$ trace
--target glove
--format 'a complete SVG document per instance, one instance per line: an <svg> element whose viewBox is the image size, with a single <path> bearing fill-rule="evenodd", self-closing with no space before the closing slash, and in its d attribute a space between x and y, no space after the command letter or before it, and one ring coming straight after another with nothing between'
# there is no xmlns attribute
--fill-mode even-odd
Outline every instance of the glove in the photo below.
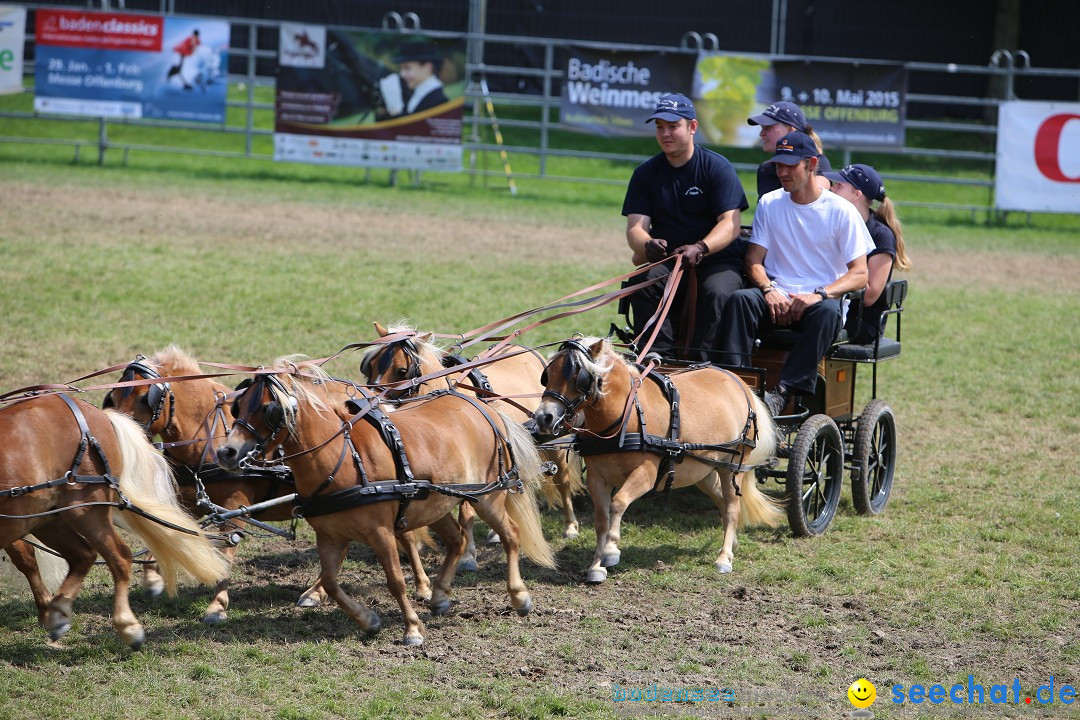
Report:
<svg viewBox="0 0 1080 720"><path fill-rule="evenodd" d="M403 111L405 107L403 97L400 75L393 73L383 77L378 81L380 93L388 113L393 116L400 115Z"/></svg>
<svg viewBox="0 0 1080 720"><path fill-rule="evenodd" d="M704 258L707 253L707 248L704 241L699 241L691 245L682 246L676 249L675 254L682 254L684 263L690 266L696 265Z"/></svg>
<svg viewBox="0 0 1080 720"><path fill-rule="evenodd" d="M649 262L657 262L662 260L668 256L667 245L666 240L654 238L652 238L645 244L645 253L646 257Z"/></svg>

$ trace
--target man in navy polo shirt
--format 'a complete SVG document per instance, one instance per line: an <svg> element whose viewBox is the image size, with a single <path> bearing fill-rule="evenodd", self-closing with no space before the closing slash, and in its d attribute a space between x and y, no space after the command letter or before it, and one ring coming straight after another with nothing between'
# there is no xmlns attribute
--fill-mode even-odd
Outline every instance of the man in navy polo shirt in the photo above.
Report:
<svg viewBox="0 0 1080 720"><path fill-rule="evenodd" d="M812 395L816 387L817 367L843 323L842 294L867 286L867 254L875 248L860 214L851 203L814 183L818 162L816 145L808 135L797 131L786 134L776 144L775 155L767 162L774 163L782 188L765 194L759 201L746 254L746 271L753 288L740 290L731 297L725 309L721 334L724 365L749 367L753 345L760 326L792 327L803 332L782 366L778 385L766 394L765 402L774 416L781 414L792 395Z"/></svg>
<svg viewBox="0 0 1080 720"><path fill-rule="evenodd" d="M658 333L652 349L667 359L684 353L690 360L708 359L716 347L719 321L727 298L742 286L742 271L745 242L739 239L741 212L749 207L743 188L731 164L722 156L693 142L698 125L692 102L682 94L662 95L647 122L655 122L656 139L662 151L637 167L630 180L621 213L627 217L626 238L636 264L659 261L680 253L685 264L695 267L697 299L695 308L694 329L688 353L676 347L675 326L682 314L687 294L686 283L681 283L675 301ZM630 297L636 334L640 336L659 305L663 289L663 282L637 292ZM651 278L670 274L670 263L654 267L646 277Z"/></svg>

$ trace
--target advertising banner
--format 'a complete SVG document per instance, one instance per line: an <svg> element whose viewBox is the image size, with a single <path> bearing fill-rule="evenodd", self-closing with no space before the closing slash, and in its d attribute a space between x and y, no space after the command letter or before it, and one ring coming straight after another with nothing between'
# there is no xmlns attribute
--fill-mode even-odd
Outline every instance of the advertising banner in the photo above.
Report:
<svg viewBox="0 0 1080 720"><path fill-rule="evenodd" d="M759 143L759 127L747 125L746 119L763 111L770 103L788 101L798 105L827 148L903 147L906 109L906 71L902 65L819 61L770 61L759 57L702 53L695 69L693 97L698 111L700 131L708 143L748 148Z"/></svg>
<svg viewBox="0 0 1080 720"><path fill-rule="evenodd" d="M26 10L0 4L0 95L23 91L23 65Z"/></svg>
<svg viewBox="0 0 1080 720"><path fill-rule="evenodd" d="M673 92L687 93L691 86L696 56L692 53L628 52L609 51L578 47L570 47L568 54L560 105L560 122L566 127L605 136L650 136L654 134L653 126L644 122L652 114L659 96Z"/></svg>
<svg viewBox="0 0 1080 720"><path fill-rule="evenodd" d="M370 32L346 32L323 27L285 23L281 27L278 75L275 106L275 160L372 167L458 171L462 168L461 132L464 101L465 51L464 39L433 39L413 34Z"/></svg>
<svg viewBox="0 0 1080 720"><path fill-rule="evenodd" d="M1005 210L1080 213L1080 104L1021 101L1000 103L997 133L995 192L995 207Z"/></svg>
<svg viewBox="0 0 1080 720"><path fill-rule="evenodd" d="M35 111L109 117L149 118L224 123L227 86L227 52L231 28L226 21L67 10L36 10Z"/></svg>

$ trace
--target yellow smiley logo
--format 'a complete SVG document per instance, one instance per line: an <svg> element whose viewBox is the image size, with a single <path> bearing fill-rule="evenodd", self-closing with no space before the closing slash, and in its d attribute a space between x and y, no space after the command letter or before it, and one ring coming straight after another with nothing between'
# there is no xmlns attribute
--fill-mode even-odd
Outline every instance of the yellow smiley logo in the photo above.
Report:
<svg viewBox="0 0 1080 720"><path fill-rule="evenodd" d="M854 707L862 709L867 708L875 702L876 698L876 689L874 685L864 678L860 678L851 684L848 690L848 696L849 700Z"/></svg>

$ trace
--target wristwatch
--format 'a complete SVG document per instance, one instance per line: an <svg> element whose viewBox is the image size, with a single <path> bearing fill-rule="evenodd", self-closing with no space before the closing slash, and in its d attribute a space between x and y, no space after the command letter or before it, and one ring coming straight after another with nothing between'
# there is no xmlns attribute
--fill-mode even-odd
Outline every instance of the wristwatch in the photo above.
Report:
<svg viewBox="0 0 1080 720"><path fill-rule="evenodd" d="M765 285L761 286L760 288L763 294L766 295L777 288L777 284L774 280Z"/></svg>
<svg viewBox="0 0 1080 720"><path fill-rule="evenodd" d="M823 286L815 289L813 292L821 296L822 300L828 300L828 294Z"/></svg>

